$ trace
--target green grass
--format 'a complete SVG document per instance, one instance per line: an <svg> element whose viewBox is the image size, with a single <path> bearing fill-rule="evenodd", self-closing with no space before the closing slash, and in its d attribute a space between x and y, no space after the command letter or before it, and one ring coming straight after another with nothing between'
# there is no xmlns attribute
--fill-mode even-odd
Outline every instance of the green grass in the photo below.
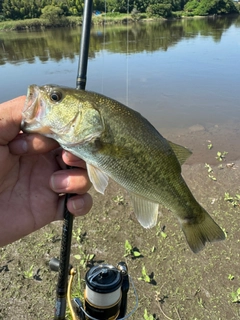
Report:
<svg viewBox="0 0 240 320"><path fill-rule="evenodd" d="M69 16L71 17L64 17L58 20L54 21L50 21L46 19L40 19L42 18L36 19L16 20L4 21L0 22L0 31L23 30L39 29L66 26L75 26L82 25L82 17ZM100 24L120 24L128 22L134 22L130 14L112 13L105 14L92 16L92 23L97 25ZM146 14L141 14L139 19L146 19Z"/></svg>
<svg viewBox="0 0 240 320"><path fill-rule="evenodd" d="M51 21L44 19L32 19L20 20L12 21L14 20L0 22L0 31L22 30L40 29L43 28L59 27L64 26L74 26L81 25L82 23L82 18L80 17L65 17L65 18L57 20L58 21Z"/></svg>

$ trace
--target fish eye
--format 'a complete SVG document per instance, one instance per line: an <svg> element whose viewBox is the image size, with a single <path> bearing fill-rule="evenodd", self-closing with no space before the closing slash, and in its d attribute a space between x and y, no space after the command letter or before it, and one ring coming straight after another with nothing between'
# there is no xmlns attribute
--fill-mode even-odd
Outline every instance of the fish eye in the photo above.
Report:
<svg viewBox="0 0 240 320"><path fill-rule="evenodd" d="M50 93L50 97L51 101L56 102L57 102L61 101L62 97L62 93L59 91L53 91Z"/></svg>

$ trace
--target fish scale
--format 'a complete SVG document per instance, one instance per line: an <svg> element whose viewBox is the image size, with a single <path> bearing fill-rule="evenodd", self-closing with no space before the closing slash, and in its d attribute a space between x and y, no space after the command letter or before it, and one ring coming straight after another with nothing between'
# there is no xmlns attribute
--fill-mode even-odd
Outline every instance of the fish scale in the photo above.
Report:
<svg viewBox="0 0 240 320"><path fill-rule="evenodd" d="M23 113L22 130L26 132L38 132L54 139L66 150L83 159L86 163L89 177L93 185L98 192L104 193L110 177L126 189L130 194L136 216L141 225L147 229L157 224L159 205L171 210L177 217L189 245L193 252L197 252L204 248L205 243L225 239L224 233L201 205L195 199L181 175L181 164L190 156L191 152L185 148L168 141L139 113L112 99L96 93L51 85L40 86L30 85L26 103Z"/></svg>

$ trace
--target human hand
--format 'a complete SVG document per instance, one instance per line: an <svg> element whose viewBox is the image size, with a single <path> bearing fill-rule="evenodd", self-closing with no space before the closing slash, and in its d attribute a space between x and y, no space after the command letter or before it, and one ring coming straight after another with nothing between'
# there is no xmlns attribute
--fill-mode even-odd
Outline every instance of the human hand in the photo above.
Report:
<svg viewBox="0 0 240 320"><path fill-rule="evenodd" d="M92 200L90 195L86 193L91 186L87 173L84 162L67 152L63 151L55 141L36 134L29 134L19 133L22 116L21 114L25 100L25 95L13 100L0 104L0 205L0 246L3 246L20 238L40 228L53 221L63 219L63 215L64 197L58 195L64 193L77 193L73 197L68 200L67 206L70 212L77 216L86 214L90 209L92 205ZM79 167L75 169L61 170L67 165L73 165Z"/></svg>

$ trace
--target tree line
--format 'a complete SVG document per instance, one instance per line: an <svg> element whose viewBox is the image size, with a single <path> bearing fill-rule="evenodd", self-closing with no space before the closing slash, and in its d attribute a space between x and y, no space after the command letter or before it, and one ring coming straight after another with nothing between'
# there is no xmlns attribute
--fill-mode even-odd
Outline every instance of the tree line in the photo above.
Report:
<svg viewBox="0 0 240 320"><path fill-rule="evenodd" d="M101 0L93 0L93 9L100 12L123 13L130 12L146 13L149 17L156 16L170 17L174 12L183 11L188 15L207 15L218 14L239 13L239 8L234 4L233 0L127 0ZM84 0L0 0L0 21L7 20L19 20L35 18L49 18L52 14L58 17L65 16L78 16L82 15L84 6Z"/></svg>
<svg viewBox="0 0 240 320"><path fill-rule="evenodd" d="M166 51L184 39L193 39L199 35L211 37L216 42L220 41L223 33L231 27L240 24L240 18L229 19L225 16L220 19L211 19L206 23L205 19L191 19L183 22L179 19L175 19L161 23L145 23L140 26L134 25L130 29L119 27L106 27L104 33L99 34L95 32L91 32L91 44L89 50L89 59L93 58L103 49L103 42L105 42L105 51L113 53L119 52L126 54L146 52ZM59 28L58 30L50 30L45 33L40 32L28 35L24 40L16 33L10 33L6 32L1 34L1 43L5 50L0 50L0 66L8 63L15 64L21 61L32 63L38 58L41 62L52 61L60 61L63 59L71 59L72 62L76 61L79 54L79 29L73 29L71 33L66 33L63 29ZM128 48L126 45L126 36L129 40ZM7 60L5 52L8 52Z"/></svg>

